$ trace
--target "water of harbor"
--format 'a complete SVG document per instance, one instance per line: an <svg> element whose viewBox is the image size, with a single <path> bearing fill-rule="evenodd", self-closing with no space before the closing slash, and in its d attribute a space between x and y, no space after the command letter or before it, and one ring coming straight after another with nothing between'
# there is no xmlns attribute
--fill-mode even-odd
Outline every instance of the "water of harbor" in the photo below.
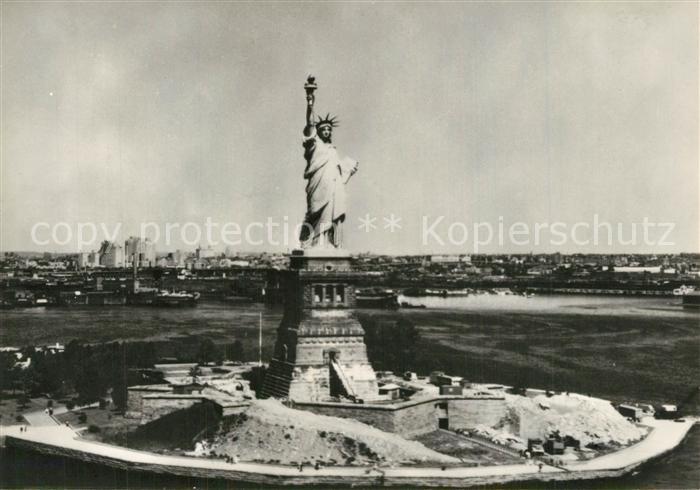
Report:
<svg viewBox="0 0 700 490"><path fill-rule="evenodd" d="M691 318L698 314L698 310L683 309L681 305L681 297L633 297L578 295L541 295L527 296L520 294L471 294L467 296L425 296L419 297L399 296L399 302L415 306L424 306L430 309L476 311L531 312L545 313L631 316Z"/></svg>
<svg viewBox="0 0 700 490"><path fill-rule="evenodd" d="M540 388L549 383L558 388L584 391L616 401L679 402L700 380L700 313L682 309L679 298L598 297L594 296L485 296L401 298L426 308L402 309L397 312L366 310L359 313L384 318L402 315L418 326L426 351L421 360L421 369L443 369L472 380L510 384L523 373L528 373L528 384ZM239 339L256 348L249 350L250 360L257 359L257 334L262 324L264 348L263 359L269 358L283 310L254 303L203 302L194 308L124 307L120 306L0 310L0 344L18 346L74 341L101 342L116 340L167 340L202 334L220 343ZM88 487L160 487L227 486L221 482L179 481L155 475L141 476L64 461L52 461L34 454L2 454L1 486ZM700 488L700 427L695 427L677 450L641 468L637 473L611 481L535 484L528 488ZM698 415L698 397L687 408Z"/></svg>

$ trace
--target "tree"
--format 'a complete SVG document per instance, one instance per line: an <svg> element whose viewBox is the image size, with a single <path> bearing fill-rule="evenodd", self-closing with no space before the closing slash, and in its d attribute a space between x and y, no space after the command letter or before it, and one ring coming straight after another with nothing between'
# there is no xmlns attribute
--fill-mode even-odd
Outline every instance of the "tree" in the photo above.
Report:
<svg viewBox="0 0 700 490"><path fill-rule="evenodd" d="M205 364L209 362L220 362L223 360L223 356L221 352L211 339L206 338L202 340L199 346L197 357L198 362Z"/></svg>
<svg viewBox="0 0 700 490"><path fill-rule="evenodd" d="M371 317L362 317L361 321L365 332L365 341L367 346L368 356L376 369L389 370L401 372L415 367L416 353L420 340L419 332L413 323L408 319L401 317L397 320L378 321Z"/></svg>
<svg viewBox="0 0 700 490"><path fill-rule="evenodd" d="M19 373L19 369L15 368L16 359L13 352L2 352L0 355L0 389L12 389L14 394L17 377Z"/></svg>
<svg viewBox="0 0 700 490"><path fill-rule="evenodd" d="M121 380L117 380L112 387L112 401L119 411L123 412L126 408L129 397L129 391L125 383L121 382Z"/></svg>
<svg viewBox="0 0 700 490"><path fill-rule="evenodd" d="M105 368L105 364L97 355L92 355L85 362L82 369L75 378L75 387L78 394L79 403L92 403L96 401L105 394L108 384L105 379L108 375Z"/></svg>
<svg viewBox="0 0 700 490"><path fill-rule="evenodd" d="M60 354L38 353L32 358L32 365L36 371L38 388L41 392L61 395L63 390L64 382L66 378L64 356Z"/></svg>
<svg viewBox="0 0 700 490"><path fill-rule="evenodd" d="M242 342L237 338L233 343L226 345L226 356L228 360L233 361L243 361L244 357L244 351Z"/></svg>
<svg viewBox="0 0 700 490"><path fill-rule="evenodd" d="M36 392L39 385L38 382L38 378L36 370L34 366L30 364L30 366L22 370L20 376L20 380L24 397L28 398L31 394Z"/></svg>

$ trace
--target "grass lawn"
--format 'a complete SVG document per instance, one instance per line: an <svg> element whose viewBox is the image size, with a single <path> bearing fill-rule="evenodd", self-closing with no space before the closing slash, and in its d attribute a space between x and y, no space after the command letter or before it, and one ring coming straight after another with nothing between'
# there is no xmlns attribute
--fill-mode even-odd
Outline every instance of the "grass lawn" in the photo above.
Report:
<svg viewBox="0 0 700 490"><path fill-rule="evenodd" d="M441 453L462 459L466 464L481 465L499 465L516 464L522 462L521 460L503 453L475 443L457 434L442 430L438 430L419 436L413 439L429 448Z"/></svg>
<svg viewBox="0 0 700 490"><path fill-rule="evenodd" d="M39 398L29 399L27 404L20 404L21 394L11 394L5 391L1 400L0 398L0 426L6 426L27 424L25 420L19 421L16 420L17 416L21 416L26 413L46 409L48 398Z"/></svg>
<svg viewBox="0 0 700 490"><path fill-rule="evenodd" d="M66 412L55 417L63 423L68 423L74 428L80 430L81 436L87 439L95 440L105 442L110 442L115 438L131 430L138 426L140 422L135 419L129 419L118 413L109 409L101 409L96 407ZM92 432L87 429L91 426L99 427L99 432ZM81 422L81 414L85 414L85 421Z"/></svg>

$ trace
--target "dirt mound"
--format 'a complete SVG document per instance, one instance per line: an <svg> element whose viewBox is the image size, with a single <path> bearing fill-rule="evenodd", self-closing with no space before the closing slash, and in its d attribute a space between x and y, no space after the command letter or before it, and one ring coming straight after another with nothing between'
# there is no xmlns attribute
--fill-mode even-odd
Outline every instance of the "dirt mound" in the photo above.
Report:
<svg viewBox="0 0 700 490"><path fill-rule="evenodd" d="M360 465L378 462L399 463L431 462L436 463L458 463L458 459L431 450L417 442L404 439L400 436L382 431L355 420L324 416L285 407L275 399L256 400L233 426L210 441L209 448L210 455L222 455L234 457L241 461L259 461L289 464L304 462L312 463L317 462Z"/></svg>
<svg viewBox="0 0 700 490"><path fill-rule="evenodd" d="M625 445L644 437L646 430L630 422L617 412L609 402L600 399L574 394L569 395L539 396L532 398L517 396L507 396L508 414L504 419L501 427L525 439L532 438L543 438L556 432L561 436L570 436L580 441L582 446L592 445Z"/></svg>

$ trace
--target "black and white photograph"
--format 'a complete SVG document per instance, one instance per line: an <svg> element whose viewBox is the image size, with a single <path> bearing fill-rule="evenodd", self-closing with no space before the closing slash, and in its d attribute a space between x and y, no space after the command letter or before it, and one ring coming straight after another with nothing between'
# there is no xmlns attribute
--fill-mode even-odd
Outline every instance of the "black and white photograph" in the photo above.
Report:
<svg viewBox="0 0 700 490"><path fill-rule="evenodd" d="M700 1L335 1L0 0L0 488L33 489L434 488L527 489L700 489Z"/></svg>

